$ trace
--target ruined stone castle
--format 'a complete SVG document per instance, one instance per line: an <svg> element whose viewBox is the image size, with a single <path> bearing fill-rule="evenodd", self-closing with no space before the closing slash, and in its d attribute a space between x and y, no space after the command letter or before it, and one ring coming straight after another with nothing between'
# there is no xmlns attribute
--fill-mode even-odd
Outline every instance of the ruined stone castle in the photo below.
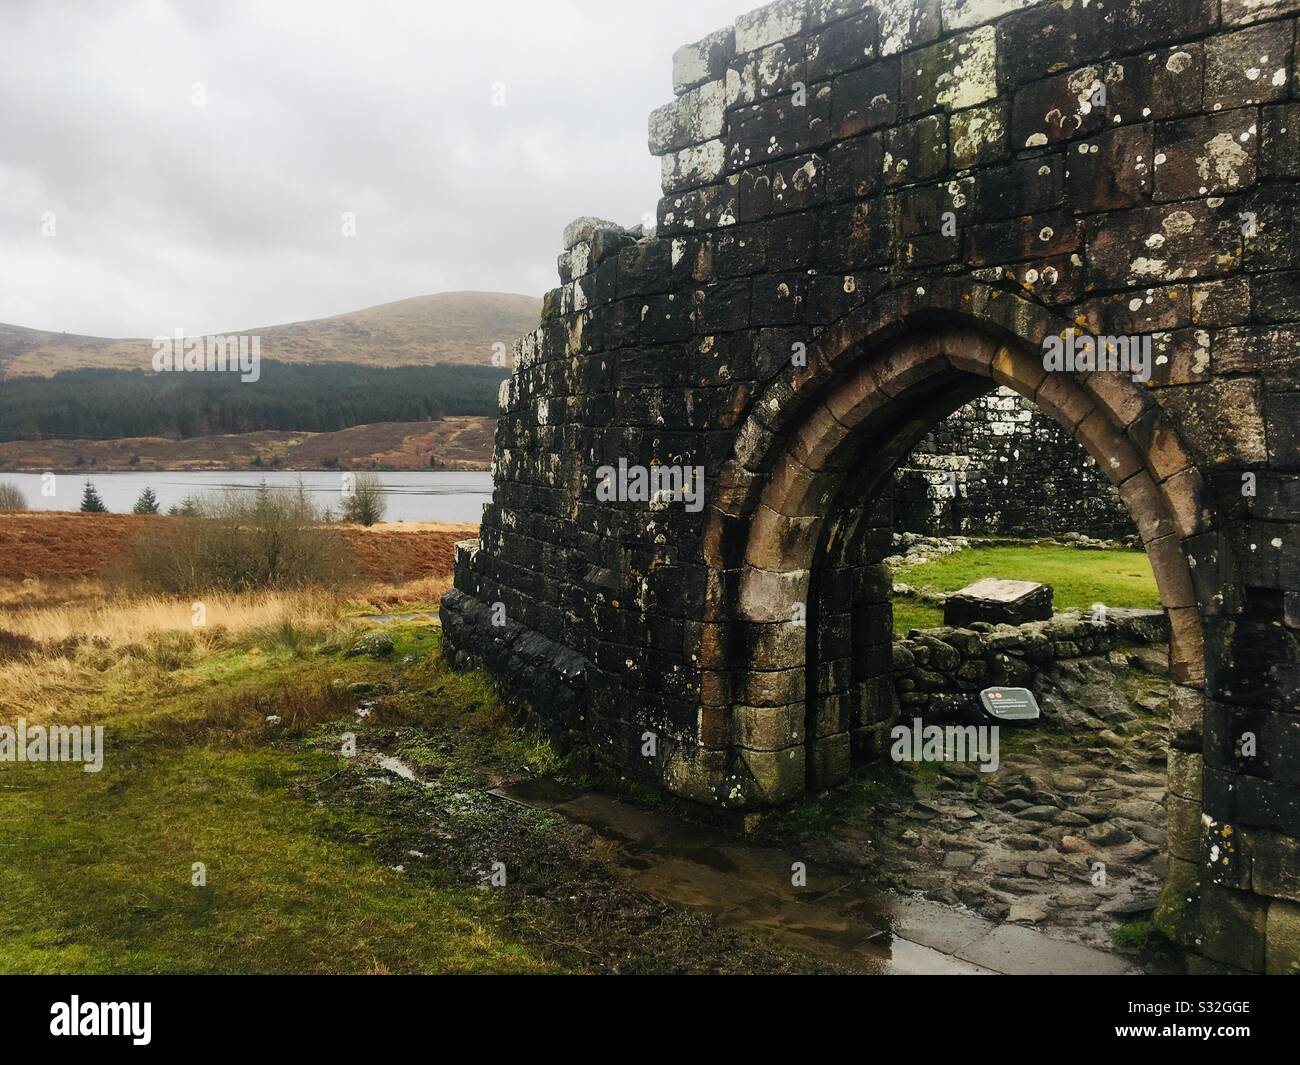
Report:
<svg viewBox="0 0 1300 1065"><path fill-rule="evenodd" d="M442 615L448 652L485 665L517 699L627 772L703 802L745 807L786 801L845 779L855 763L879 756L898 711L890 679L890 492L897 465L949 415L1001 384L1025 398L1093 457L1137 527L1155 572L1171 632L1168 926L1211 965L1251 971L1300 969L1300 239L1300 80L1295 59L1297 0L777 0L674 55L674 99L649 117L650 150L661 159L664 192L653 237L585 218L565 230L559 287L548 295L540 328L520 341L497 428L494 493L477 540L462 544ZM1043 341L1071 333L1148 338L1156 357L1149 381L1107 369L1045 370ZM699 470L704 504L693 510L670 491L634 498L609 492L608 468Z"/></svg>

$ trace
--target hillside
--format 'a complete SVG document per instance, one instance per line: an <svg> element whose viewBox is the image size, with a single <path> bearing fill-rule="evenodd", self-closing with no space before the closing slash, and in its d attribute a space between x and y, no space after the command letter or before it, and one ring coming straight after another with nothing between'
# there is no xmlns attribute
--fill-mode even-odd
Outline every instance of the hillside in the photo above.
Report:
<svg viewBox="0 0 1300 1065"><path fill-rule="evenodd" d="M373 468L399 470L486 470L491 460L495 419L484 417L448 417L436 422L383 422L322 433L274 431L198 436L182 440L160 437L132 437L109 440L80 439L0 441L0 471L86 470L90 471L239 469L253 466L255 460L268 469L300 470Z"/></svg>
<svg viewBox="0 0 1300 1065"><path fill-rule="evenodd" d="M536 297L507 293L453 292L419 296L329 317L281 325L233 329L232 335L260 336L262 360L295 363L351 363L377 367L441 364L490 365L494 342L501 341L508 346L519 336L537 327L542 303ZM153 353L151 338L114 339L49 332L0 323L0 379L21 376L49 376L62 371L82 368L149 369Z"/></svg>
<svg viewBox="0 0 1300 1065"><path fill-rule="evenodd" d="M185 519L151 515L28 512L0 514L0 582L6 581L96 578L104 575L120 562L133 539ZM346 541L348 554L361 574L374 580L405 581L433 577L447 578L454 566L454 543L474 533L475 525L388 523L367 528L337 523L330 530Z"/></svg>

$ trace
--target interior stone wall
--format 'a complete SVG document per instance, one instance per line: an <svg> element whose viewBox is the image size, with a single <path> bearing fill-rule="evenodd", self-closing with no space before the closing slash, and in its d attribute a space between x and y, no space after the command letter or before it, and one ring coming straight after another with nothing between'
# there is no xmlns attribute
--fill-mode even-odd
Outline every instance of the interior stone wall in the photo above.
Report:
<svg viewBox="0 0 1300 1065"><path fill-rule="evenodd" d="M1118 491L1068 432L1010 389L1002 387L960 408L930 432L898 469L894 478L895 529L935 536L967 535L1028 537L1078 533L1102 539L1121 539L1137 533Z"/></svg>

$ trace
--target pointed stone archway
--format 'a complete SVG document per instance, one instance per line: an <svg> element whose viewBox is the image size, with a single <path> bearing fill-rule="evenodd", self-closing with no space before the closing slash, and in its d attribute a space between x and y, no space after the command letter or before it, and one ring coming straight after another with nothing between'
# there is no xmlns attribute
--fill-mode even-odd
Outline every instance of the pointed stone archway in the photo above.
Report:
<svg viewBox="0 0 1300 1065"><path fill-rule="evenodd" d="M975 286L945 309L933 294L915 293L911 315L888 321L878 319L894 302L869 307L830 330L807 367L793 367L769 386L739 430L736 454L720 474L719 503L705 532L706 560L721 573L734 573L735 596L718 601L706 620L726 628L700 663L718 674L719 703L705 709L705 727L734 741L761 801L781 802L805 791L805 777L824 787L845 777L853 757L878 754L896 717L889 677L888 580L878 560L888 552L889 521L872 523L874 499L895 468L937 420L995 384L1007 385L1034 403L1076 438L1120 491L1138 526L1171 624L1171 666L1182 748L1200 750L1204 679L1203 614L1241 599L1230 554L1214 523L1201 471L1146 390L1117 373L1057 374L1043 370L1040 341L1010 333L1004 323L978 320L968 308L1002 303L1010 313L998 316L1020 328L1064 331L1070 324L1051 320L1017 297ZM822 557L836 601L819 621L838 623L834 648L824 649L823 663L859 656L841 676L807 677L808 660L820 637L804 620L816 598L810 591L815 559Z"/></svg>

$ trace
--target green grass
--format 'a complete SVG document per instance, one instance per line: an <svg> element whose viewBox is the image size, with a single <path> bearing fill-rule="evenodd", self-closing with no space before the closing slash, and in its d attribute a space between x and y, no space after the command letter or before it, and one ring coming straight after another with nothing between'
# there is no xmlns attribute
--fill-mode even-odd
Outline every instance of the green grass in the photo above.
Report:
<svg viewBox="0 0 1300 1065"><path fill-rule="evenodd" d="M902 597L895 597L892 603L895 634L901 636L906 636L907 632L914 628L933 628L943 625L943 612L942 608L910 598Z"/></svg>
<svg viewBox="0 0 1300 1065"><path fill-rule="evenodd" d="M977 547L897 571L895 581L939 591L954 591L984 577L1032 580L1053 585L1055 610L1086 609L1099 602L1110 606L1160 608L1159 593L1147 558L1144 552L1121 550L1087 550L1047 545ZM911 628L933 627L942 624L942 608L901 597L894 600L894 631L903 636Z"/></svg>
<svg viewBox="0 0 1300 1065"><path fill-rule="evenodd" d="M1112 936L1117 946L1132 948L1149 955L1164 951L1170 946L1169 942L1155 926L1150 919L1136 919L1116 927L1112 932Z"/></svg>
<svg viewBox="0 0 1300 1065"><path fill-rule="evenodd" d="M385 972L541 972L560 968L504 926L509 901L443 870L390 868L369 844L387 830L381 819L354 808L317 802L319 784L358 771L333 743L316 742L319 733L412 726L456 727L467 765L553 766L551 749L509 722L481 675L452 673L437 655L438 630L424 624L392 629L396 651L385 661L342 658L342 648L315 648L300 634L277 632L261 644L195 661L173 670L166 690L157 691L153 674L108 676L104 688L85 697L86 718L105 721L105 768L91 775L74 765L0 765L0 973ZM336 693L358 679L383 691L370 724L349 720L352 700ZM191 883L196 861L206 865L206 886ZM271 712L286 715L274 731L264 720Z"/></svg>
<svg viewBox="0 0 1300 1065"><path fill-rule="evenodd" d="M307 633L277 627L239 648L205 651L179 639L162 662L139 660L130 650L83 673L59 716L65 721L105 725L104 769L89 775L78 765L0 763L0 973L448 973L809 971L816 963L694 914L656 904L612 874L592 851L590 838L561 820L499 800L488 791L501 781L570 771L548 742L508 714L482 672L453 672L440 654L440 628L419 621L382 626L393 647L380 657L348 655L362 629ZM405 781L376 764L380 754L397 756L416 770L419 782ZM510 870L507 886L487 890L484 869L499 860ZM342 739L354 732L360 757L343 757ZM194 884L195 863L203 863L206 883ZM356 717L357 700L365 700L369 716Z"/></svg>
<svg viewBox="0 0 1300 1065"><path fill-rule="evenodd" d="M3 773L4 801L0 806L0 898L0 973L419 972L545 971L552 968L527 948L496 931L498 896L461 885L429 885L379 863L365 847L338 837L364 835L370 826L352 813L344 825L328 807L306 803L288 789L311 784L337 772L342 759L333 755L266 750L232 751L188 749L110 756L102 773L89 775L72 766L26 766ZM191 884L196 861L206 865L206 887Z"/></svg>

